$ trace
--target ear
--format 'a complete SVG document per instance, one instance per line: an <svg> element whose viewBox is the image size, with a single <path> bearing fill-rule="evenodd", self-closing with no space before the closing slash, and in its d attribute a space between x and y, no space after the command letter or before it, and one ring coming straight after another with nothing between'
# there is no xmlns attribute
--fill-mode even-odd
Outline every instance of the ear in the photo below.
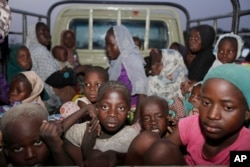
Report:
<svg viewBox="0 0 250 167"><path fill-rule="evenodd" d="M250 113L249 108L246 112L245 110L245 121L249 121L250 119Z"/></svg>

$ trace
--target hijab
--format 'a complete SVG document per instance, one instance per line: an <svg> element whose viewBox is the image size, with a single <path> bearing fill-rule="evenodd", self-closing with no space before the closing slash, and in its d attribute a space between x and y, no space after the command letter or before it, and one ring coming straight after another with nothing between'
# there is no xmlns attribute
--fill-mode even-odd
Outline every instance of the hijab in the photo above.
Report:
<svg viewBox="0 0 250 167"><path fill-rule="evenodd" d="M144 65L145 63L143 58L140 52L138 47L136 46L130 33L126 27L122 25L118 25L120 26L113 26L114 35L120 52L120 54L116 60L111 60L110 62L110 66L108 71L110 79L111 80L117 80L119 77L121 73L122 65L125 69L127 74L130 81L132 85L132 95L139 94L145 94L147 89L147 78L144 69Z"/></svg>

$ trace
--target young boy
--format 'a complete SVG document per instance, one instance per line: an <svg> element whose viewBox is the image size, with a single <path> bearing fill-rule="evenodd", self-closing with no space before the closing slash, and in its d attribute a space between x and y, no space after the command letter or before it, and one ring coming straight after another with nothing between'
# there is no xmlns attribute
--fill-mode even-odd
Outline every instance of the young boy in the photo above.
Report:
<svg viewBox="0 0 250 167"><path fill-rule="evenodd" d="M68 60L68 54L67 50L64 46L58 45L56 46L54 46L52 50L52 54L56 60L57 60L59 64L61 69L64 69L65 67L72 68L73 68L73 67Z"/></svg>

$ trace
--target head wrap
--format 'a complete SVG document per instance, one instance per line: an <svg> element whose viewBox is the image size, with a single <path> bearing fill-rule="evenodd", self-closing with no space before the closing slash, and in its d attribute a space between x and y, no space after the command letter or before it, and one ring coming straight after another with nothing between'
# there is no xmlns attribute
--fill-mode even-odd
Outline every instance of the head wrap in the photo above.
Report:
<svg viewBox="0 0 250 167"><path fill-rule="evenodd" d="M11 15L10 6L9 8L8 4L6 0L0 0L0 42L1 44L4 40L5 36L7 36L8 35L11 22L12 18Z"/></svg>
<svg viewBox="0 0 250 167"><path fill-rule="evenodd" d="M145 64L144 60L141 54L140 53L139 48L136 46L130 33L126 27L122 25L118 25L120 26L113 26L114 35L120 52L120 54L116 60L111 60L110 62L110 66L108 71L109 73L110 80L117 80L120 75L121 71L123 65L131 82L132 86L132 95L139 94L145 94L145 93L147 89L146 84L147 86L147 80L143 65Z"/></svg>
<svg viewBox="0 0 250 167"><path fill-rule="evenodd" d="M237 35L232 32L233 33L227 33L219 36L219 39L218 39L214 48L213 53L216 57L217 60L218 58L217 54L218 50L218 47L220 43L223 38L228 37L234 38L237 42L237 47L238 45L237 50L237 52L235 60L236 60L240 57L242 48L244 44L243 40L242 39L239 35Z"/></svg>
<svg viewBox="0 0 250 167"><path fill-rule="evenodd" d="M161 61L163 65L163 67L159 75L153 76L148 77L148 91L147 96L153 95L157 95L167 100L176 96L178 96L182 97L181 89L180 88L180 84L185 81L188 72L184 63L183 57L181 55L178 51L171 49L163 49L161 50L162 54L162 58Z"/></svg>
<svg viewBox="0 0 250 167"><path fill-rule="evenodd" d="M30 96L22 101L22 102L27 103L35 102L39 104L43 107L45 108L45 106L42 100L41 99L40 95L42 92L44 88L44 83L38 75L33 71L25 71L27 72L22 72L23 76L24 74L25 76L28 80L32 87L32 91Z"/></svg>
<svg viewBox="0 0 250 167"><path fill-rule="evenodd" d="M244 66L237 64L224 64L215 68L208 72L203 81L204 84L208 79L217 78L219 78L225 80L229 82L239 89L245 98L249 109L250 107L250 91L249 93L250 87L250 69Z"/></svg>

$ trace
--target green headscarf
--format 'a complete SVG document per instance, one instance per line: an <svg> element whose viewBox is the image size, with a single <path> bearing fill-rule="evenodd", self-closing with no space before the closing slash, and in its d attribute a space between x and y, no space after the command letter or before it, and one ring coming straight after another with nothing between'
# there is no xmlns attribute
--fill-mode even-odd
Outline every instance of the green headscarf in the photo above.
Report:
<svg viewBox="0 0 250 167"><path fill-rule="evenodd" d="M21 45L17 44L12 46L11 46L8 59L7 66L7 79L8 83L10 83L13 76L21 72L27 71L25 69L18 64L17 59L18 50L23 46Z"/></svg>
<svg viewBox="0 0 250 167"><path fill-rule="evenodd" d="M218 66L208 72L203 81L204 82L205 82L209 79L214 78L219 78L225 80L229 82L239 89L242 93L246 100L249 109L250 107L250 69L244 66L237 64L225 64Z"/></svg>

